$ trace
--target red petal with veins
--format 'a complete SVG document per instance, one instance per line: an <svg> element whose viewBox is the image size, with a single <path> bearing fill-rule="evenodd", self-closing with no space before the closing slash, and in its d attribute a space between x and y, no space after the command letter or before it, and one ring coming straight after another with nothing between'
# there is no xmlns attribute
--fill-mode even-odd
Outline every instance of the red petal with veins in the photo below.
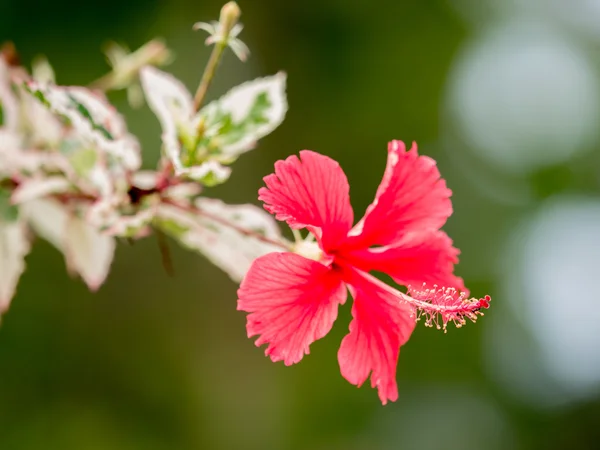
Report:
<svg viewBox="0 0 600 450"><path fill-rule="evenodd" d="M354 247L368 247L374 245L392 245L411 232L433 231L441 228L452 213L451 194L440 174L433 159L418 155L415 142L409 152L402 141L393 141L389 143L387 164L383 179L377 191L375 201L369 206L363 219L356 225L351 234L359 235L352 239Z"/></svg>
<svg viewBox="0 0 600 450"><path fill-rule="evenodd" d="M395 401L398 397L396 378L396 369L400 346L406 343L415 327L416 319L413 308L364 278L355 275L349 280L354 300L352 311L353 319L349 326L350 332L343 340L338 354L338 358L342 375L351 383L360 386L371 374L371 386L377 387L380 400L385 404L388 400Z"/></svg>
<svg viewBox="0 0 600 450"><path fill-rule="evenodd" d="M437 285L441 287L453 287L465 292L463 279L454 275L454 267L458 262L459 250L452 246L452 241L444 231L409 234L401 241L392 246L386 247L379 247L363 250L353 251L348 254L347 259L356 267L367 272L372 271L378 271L390 275L398 284L406 286L419 286L424 283Z"/></svg>
<svg viewBox="0 0 600 450"><path fill-rule="evenodd" d="M243 281L238 292L238 310L249 312L247 323L248 336L260 335L255 345L269 344L265 352L274 361L283 360L287 366L299 362L305 354L309 354L309 345L328 334L337 316L338 305L343 304L347 296L346 288L338 272L320 263L292 253L272 253L256 259Z"/></svg>
<svg viewBox="0 0 600 450"><path fill-rule="evenodd" d="M294 155L275 164L275 173L263 178L267 186L259 190L259 199L265 203L265 209L274 214L278 220L286 221L290 227L297 229L306 227L320 239L325 250L334 248L345 239L353 221L353 212L350 204L348 180L338 163L330 158L308 150L300 151L300 158Z"/></svg>

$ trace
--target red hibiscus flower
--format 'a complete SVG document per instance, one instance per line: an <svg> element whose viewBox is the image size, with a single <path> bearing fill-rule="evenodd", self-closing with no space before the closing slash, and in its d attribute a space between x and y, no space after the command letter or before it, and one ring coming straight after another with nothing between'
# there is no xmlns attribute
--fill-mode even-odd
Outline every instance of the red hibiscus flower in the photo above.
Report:
<svg viewBox="0 0 600 450"><path fill-rule="evenodd" d="M467 300L462 279L453 274L458 252L447 235L440 229L452 213L451 194L432 159L417 154L416 143L408 152L401 141L389 143L387 167L373 203L367 209L365 216L353 227L353 212L350 202L348 181L338 163L328 157L306 150L275 164L275 173L263 178L267 186L258 191L266 209L295 230L306 228L313 236L296 243L292 252L267 254L255 260L244 279L238 292L238 309L248 312L247 329L249 336L259 335L256 346L268 343L266 354L274 361L283 360L286 365L296 363L309 353L309 345L329 332L337 315L338 305L345 303L348 288L354 300L349 334L343 339L338 355L341 373L351 383L359 386L370 376L383 404L397 399L396 369L400 346L407 342L419 317L425 313L427 324L445 328L450 320L461 326L467 318L476 319L480 309L488 307L489 298ZM406 295L370 275L371 270L389 274L399 284L407 286L436 285L432 288L410 289Z"/></svg>

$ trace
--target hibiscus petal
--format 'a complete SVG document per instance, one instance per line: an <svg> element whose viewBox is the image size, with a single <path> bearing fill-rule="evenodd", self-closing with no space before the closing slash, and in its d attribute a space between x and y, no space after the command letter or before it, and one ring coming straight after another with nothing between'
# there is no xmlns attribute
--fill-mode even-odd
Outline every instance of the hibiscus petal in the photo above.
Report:
<svg viewBox="0 0 600 450"><path fill-rule="evenodd" d="M449 198L451 194L440 174L433 159L418 155L416 142L408 152L403 142L399 141L389 142L387 165L383 179L376 193L375 201L369 206L363 219L356 225L350 234L359 235L353 240L355 246L387 245L392 244L408 233L418 231L438 230L452 213L452 206Z"/></svg>
<svg viewBox="0 0 600 450"><path fill-rule="evenodd" d="M332 249L345 238L353 223L353 213L350 203L348 181L339 164L330 158L308 150L300 151L300 158L294 155L275 164L275 173L263 178L267 186L259 190L259 199L265 203L265 209L274 214L278 220L286 221L290 227L297 229L306 227L320 239L325 250Z"/></svg>
<svg viewBox="0 0 600 450"><path fill-rule="evenodd" d="M407 236L393 246L385 247L378 247L350 252L347 258L354 266L367 272L372 271L384 272L392 277L398 284L406 286L419 286L424 283L447 287L453 287L465 292L463 279L454 275L454 267L458 262L459 250L454 247L451 239L442 230L428 233L415 233Z"/></svg>
<svg viewBox="0 0 600 450"><path fill-rule="evenodd" d="M249 312L247 323L248 336L260 335L256 342L257 346L268 343L265 353L274 361L283 360L287 366L299 362L305 354L309 354L309 345L327 334L336 318L338 305L344 303L346 298L346 289L338 273L331 268L317 262L292 253L272 253L256 259L243 281L238 292L238 310Z"/></svg>
<svg viewBox="0 0 600 450"><path fill-rule="evenodd" d="M342 376L352 383L360 387L371 374L371 387L377 387L380 400L385 405L388 400L395 401L398 397L396 378L396 369L400 346L406 343L415 327L416 317L412 307L399 301L398 298L383 290L378 286L361 277L355 276L350 289L354 298L352 310L353 319L349 325L350 332L342 341L338 354L338 359Z"/></svg>

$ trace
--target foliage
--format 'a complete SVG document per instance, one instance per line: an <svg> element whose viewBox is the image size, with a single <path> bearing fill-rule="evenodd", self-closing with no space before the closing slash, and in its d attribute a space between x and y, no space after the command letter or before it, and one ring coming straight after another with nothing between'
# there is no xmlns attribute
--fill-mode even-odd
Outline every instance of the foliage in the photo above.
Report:
<svg viewBox="0 0 600 450"><path fill-rule="evenodd" d="M231 172L230 165L242 154L255 148L259 140L275 130L284 119L287 108L285 92L286 75L282 73L244 83L207 106L195 105L192 96L174 76L159 70L152 65L163 65L172 60L172 54L161 41L153 40L132 53L115 43L105 50L113 71L86 87L55 85L53 69L45 59L37 60L30 73L5 54L0 58L0 221L0 311L6 311L15 291L34 237L45 239L64 254L68 271L81 277L92 291L98 289L109 274L117 238L141 239L155 230L166 233L186 247L203 254L239 282L254 258L287 244L270 215L251 205L229 205L204 196L204 188L226 182ZM106 99L106 91L125 88L134 107L141 104L141 92L162 126L162 155L155 171L141 171L143 151L136 137L129 133L124 119ZM238 55L245 57L248 49L236 38L241 30L235 3L230 3L222 10L221 21L208 27L194 26L213 33L206 43L234 47Z"/></svg>

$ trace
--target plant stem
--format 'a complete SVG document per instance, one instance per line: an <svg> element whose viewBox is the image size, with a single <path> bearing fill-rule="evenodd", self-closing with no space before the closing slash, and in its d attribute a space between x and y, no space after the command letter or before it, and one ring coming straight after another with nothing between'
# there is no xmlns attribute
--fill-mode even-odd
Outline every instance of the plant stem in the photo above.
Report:
<svg viewBox="0 0 600 450"><path fill-rule="evenodd" d="M215 74L224 51L227 46L227 41L224 39L216 42L204 72L200 83L194 97L194 107L197 112L202 105L209 87Z"/></svg>
<svg viewBox="0 0 600 450"><path fill-rule="evenodd" d="M155 229L157 240L158 245L161 256L161 260L164 268L167 274L172 277L174 276L174 268L169 247L168 242L164 233L160 229Z"/></svg>
<svg viewBox="0 0 600 450"><path fill-rule="evenodd" d="M194 97L194 107L197 112L202 105L211 82L214 77L215 73L225 49L228 45L231 31L238 22L241 12L238 6L234 1L230 1L221 8L218 31L219 35L215 41L215 45L203 74L202 78Z"/></svg>

